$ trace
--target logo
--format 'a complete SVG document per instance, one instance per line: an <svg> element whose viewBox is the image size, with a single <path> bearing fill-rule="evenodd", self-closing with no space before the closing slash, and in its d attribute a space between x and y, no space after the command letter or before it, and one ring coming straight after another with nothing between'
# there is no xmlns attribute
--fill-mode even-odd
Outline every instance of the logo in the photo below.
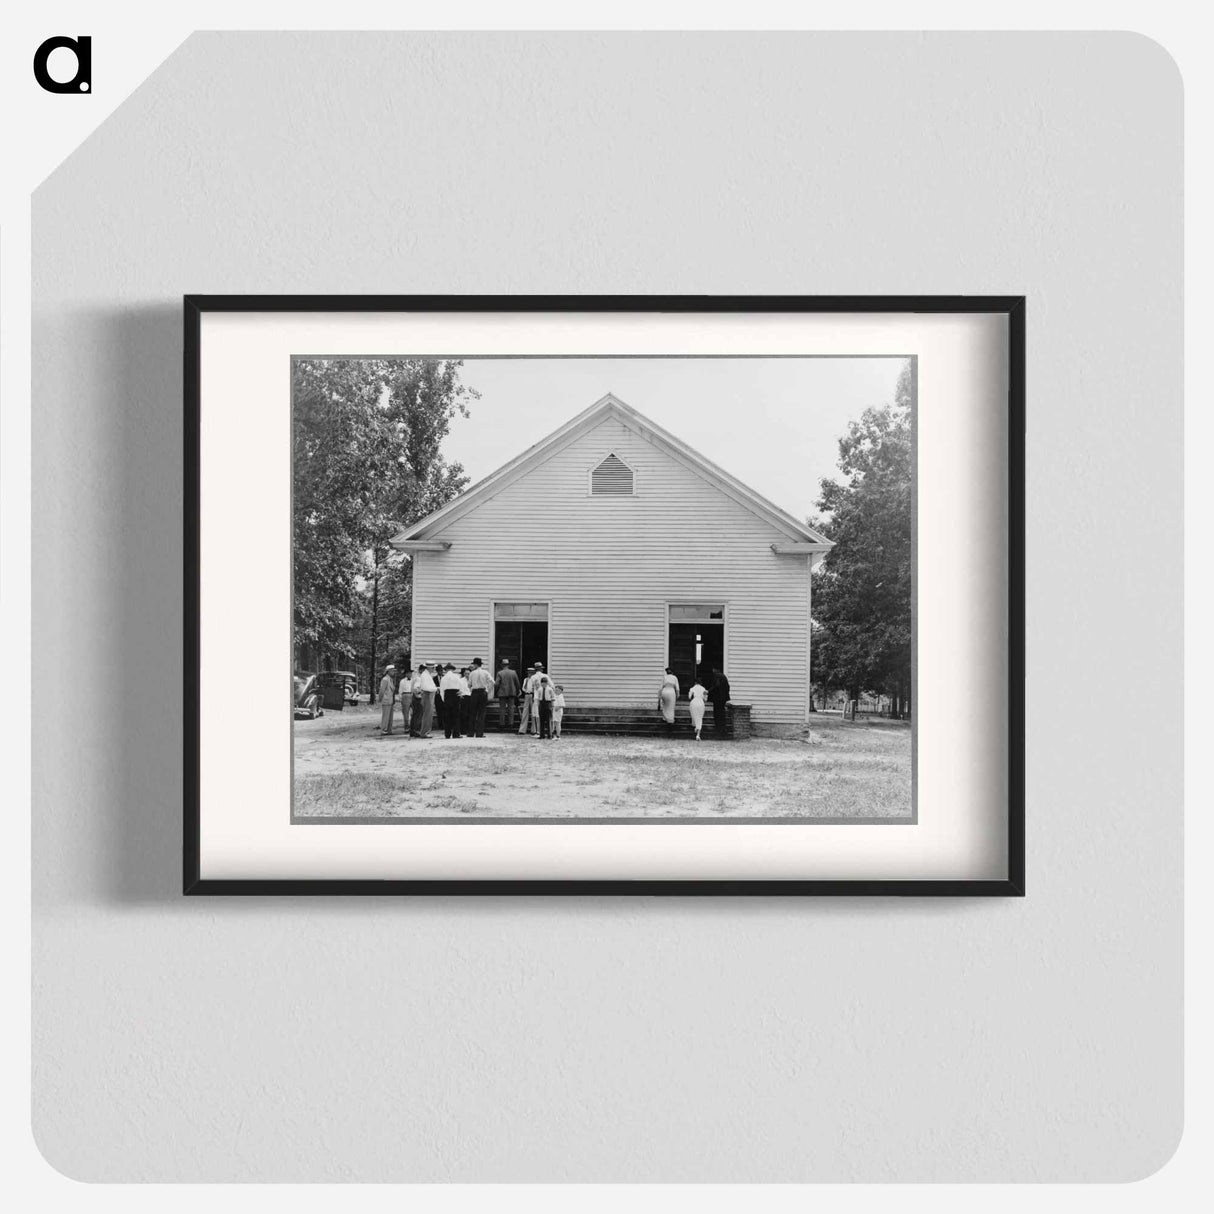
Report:
<svg viewBox="0 0 1214 1214"><path fill-rule="evenodd" d="M59 94L85 94L91 92L91 36L79 36L75 39L64 36L50 37L38 47L33 57L33 70L36 81L46 91ZM67 81L56 81L48 72L48 62L52 53L61 49L70 51L76 59L76 72L72 79Z"/></svg>

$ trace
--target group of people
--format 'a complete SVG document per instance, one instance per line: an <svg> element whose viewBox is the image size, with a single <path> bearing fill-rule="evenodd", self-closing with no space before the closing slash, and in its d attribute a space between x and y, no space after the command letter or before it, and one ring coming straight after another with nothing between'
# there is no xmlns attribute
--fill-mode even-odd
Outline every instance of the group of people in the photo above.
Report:
<svg viewBox="0 0 1214 1214"><path fill-rule="evenodd" d="M542 662L530 667L523 682L504 660L496 679L485 669L481 658L473 658L471 665L457 670L454 664L426 663L402 671L398 677L395 664L386 664L379 688L381 711L380 733L385 736L392 735L397 707L401 711L404 729L412 738L429 739L436 724L443 729L444 738L484 737L488 704L491 694L497 697L502 709L501 728L513 727L517 704L522 701L522 720L517 732L546 740L559 738L565 703L563 689L544 672Z"/></svg>
<svg viewBox="0 0 1214 1214"><path fill-rule="evenodd" d="M565 705L564 689L561 685L554 683L541 662L528 666L522 680L511 667L508 659L504 659L495 679L495 692L500 708L499 729L512 729L521 703L521 717L517 731L520 735L553 740L560 738Z"/></svg>
<svg viewBox="0 0 1214 1214"><path fill-rule="evenodd" d="M453 664L421 664L397 674L395 664L386 665L379 689L382 736L392 735L396 710L399 705L405 730L411 737L428 739L436 722L446 738L484 737L488 704L491 696L499 701L499 730L513 729L518 715L517 734L544 740L559 740L565 708L564 687L553 682L540 661L528 667L522 679L506 659L494 678L477 657L470 665L457 670ZM731 687L723 672L714 668L707 688L696 679L688 690L689 712L697 740L701 740L706 704L712 702L714 724L719 734L724 731ZM667 667L658 695L658 709L669 731L673 730L680 683L672 668Z"/></svg>
<svg viewBox="0 0 1214 1214"><path fill-rule="evenodd" d="M483 737L489 697L495 682L478 657L469 666L458 669L452 664L423 664L403 671L398 680L395 664L386 665L379 689L381 708L381 735L390 735L393 731L395 712L399 703L405 730L411 737L430 739L435 722L441 727L446 738Z"/></svg>
<svg viewBox="0 0 1214 1214"><path fill-rule="evenodd" d="M701 740L703 723L707 702L712 702L714 726L719 733L725 729L726 716L731 690L727 677L719 669L713 668L709 687L705 687L696 678L688 691L688 706L696 741ZM671 667L666 667L658 698L658 709L662 716L668 731L673 731L675 720L675 708L680 692L679 680Z"/></svg>

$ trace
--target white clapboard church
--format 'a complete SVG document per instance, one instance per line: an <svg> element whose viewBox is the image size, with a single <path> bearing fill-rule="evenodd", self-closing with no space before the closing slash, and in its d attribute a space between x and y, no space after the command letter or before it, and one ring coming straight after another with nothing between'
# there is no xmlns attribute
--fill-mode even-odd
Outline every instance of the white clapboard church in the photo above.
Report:
<svg viewBox="0 0 1214 1214"><path fill-rule="evenodd" d="M464 663L479 655L495 671L505 657L518 670L540 659L565 690L569 714L590 708L653 708L666 666L674 668L684 693L695 675L707 685L714 666L726 671L735 703L750 705L754 726L804 724L810 710L811 573L832 544L617 398L609 394L433 514L402 530L391 543L414 561L412 643L413 660Z"/></svg>

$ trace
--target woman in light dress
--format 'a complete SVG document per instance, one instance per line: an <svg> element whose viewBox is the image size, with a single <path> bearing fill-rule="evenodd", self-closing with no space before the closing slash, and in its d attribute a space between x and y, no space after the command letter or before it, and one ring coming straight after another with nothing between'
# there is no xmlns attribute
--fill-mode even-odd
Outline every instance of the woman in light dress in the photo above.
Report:
<svg viewBox="0 0 1214 1214"><path fill-rule="evenodd" d="M689 690L689 710L695 733L695 740L701 740L701 733L705 709L706 688L696 680Z"/></svg>
<svg viewBox="0 0 1214 1214"><path fill-rule="evenodd" d="M672 669L668 666L665 671L665 675L660 689L658 707L669 730L673 727L675 719L675 707L679 692L679 682Z"/></svg>

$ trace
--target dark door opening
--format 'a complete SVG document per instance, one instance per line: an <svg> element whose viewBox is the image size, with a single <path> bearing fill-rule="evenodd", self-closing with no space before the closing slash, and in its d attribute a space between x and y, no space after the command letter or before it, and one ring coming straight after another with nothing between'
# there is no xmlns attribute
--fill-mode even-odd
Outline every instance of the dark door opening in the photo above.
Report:
<svg viewBox="0 0 1214 1214"><path fill-rule="evenodd" d="M689 689L696 680L706 687L710 686L712 669L724 669L724 630L722 624L708 623L671 623L669 627L669 663L679 681L681 699L686 699Z"/></svg>
<svg viewBox="0 0 1214 1214"><path fill-rule="evenodd" d="M548 669L548 621L531 621L499 620L495 622L494 639L494 658L496 667L500 668L503 659L508 659L513 669L522 675L527 667L540 661Z"/></svg>

